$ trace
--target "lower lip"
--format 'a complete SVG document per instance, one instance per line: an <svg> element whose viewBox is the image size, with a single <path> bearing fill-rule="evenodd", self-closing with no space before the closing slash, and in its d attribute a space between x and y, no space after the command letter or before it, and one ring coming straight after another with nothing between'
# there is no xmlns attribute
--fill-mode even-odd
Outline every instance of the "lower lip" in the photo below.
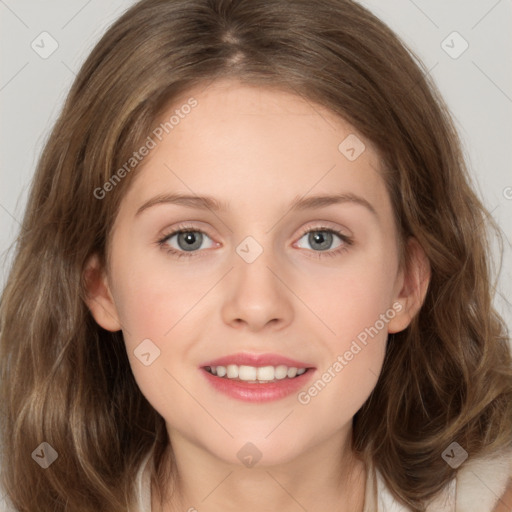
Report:
<svg viewBox="0 0 512 512"><path fill-rule="evenodd" d="M314 369L309 369L303 374L292 379L287 378L270 383L261 384L259 383L250 383L216 376L201 368L201 370L210 384L218 391L232 398L243 401L250 402L267 402L282 399L294 393L297 393L311 378L314 372Z"/></svg>

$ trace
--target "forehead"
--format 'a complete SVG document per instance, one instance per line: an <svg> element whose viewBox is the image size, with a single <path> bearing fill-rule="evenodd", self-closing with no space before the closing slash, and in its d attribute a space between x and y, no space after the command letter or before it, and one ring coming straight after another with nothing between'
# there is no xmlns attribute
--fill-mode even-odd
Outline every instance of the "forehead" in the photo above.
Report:
<svg viewBox="0 0 512 512"><path fill-rule="evenodd" d="M156 144L135 171L136 186L131 186L126 199L131 202L139 202L153 195L171 192L214 196L224 203L238 207L245 202L245 208L268 207L270 203L291 202L299 196L324 193L351 193L365 196L369 202L382 202L385 194L384 183L379 172L380 163L378 154L371 144L348 123L328 109L286 90L253 86L230 80L224 80L190 89L175 100L155 123L155 128L167 126L160 141L154 137ZM188 108L191 97L196 102L193 108Z"/></svg>

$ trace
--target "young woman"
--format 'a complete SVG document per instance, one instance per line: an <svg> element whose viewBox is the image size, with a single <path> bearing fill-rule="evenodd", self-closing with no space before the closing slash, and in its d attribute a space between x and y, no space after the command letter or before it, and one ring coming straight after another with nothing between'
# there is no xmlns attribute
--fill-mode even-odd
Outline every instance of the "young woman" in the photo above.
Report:
<svg viewBox="0 0 512 512"><path fill-rule="evenodd" d="M508 334L493 306L488 228L494 226L472 186L448 110L416 58L381 21L355 2L344 0L237 0L143 0L125 13L105 34L81 69L39 162L1 307L0 384L3 489L13 511L262 511L503 511L512 508L512 367Z"/></svg>

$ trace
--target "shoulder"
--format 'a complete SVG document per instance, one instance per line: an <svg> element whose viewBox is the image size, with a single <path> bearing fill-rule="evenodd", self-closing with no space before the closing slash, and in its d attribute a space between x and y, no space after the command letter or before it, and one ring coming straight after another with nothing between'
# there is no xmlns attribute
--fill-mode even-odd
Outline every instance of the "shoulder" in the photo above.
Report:
<svg viewBox="0 0 512 512"><path fill-rule="evenodd" d="M507 487L504 494L502 496L493 512L508 512L512 511L512 476L508 481Z"/></svg>
<svg viewBox="0 0 512 512"><path fill-rule="evenodd" d="M468 458L459 469L456 475L428 505L426 512L512 512L512 448L486 457ZM370 479L367 491L367 505L364 512L410 512L410 509L402 505L398 504L388 489L381 474L377 470L374 484Z"/></svg>
<svg viewBox="0 0 512 512"><path fill-rule="evenodd" d="M507 503L506 511L510 512L512 504L508 504L505 499L510 502L510 498L512 491L512 448L486 457L476 458L472 461L470 456L459 471L456 478L457 496L457 510L478 511L499 511L501 506Z"/></svg>

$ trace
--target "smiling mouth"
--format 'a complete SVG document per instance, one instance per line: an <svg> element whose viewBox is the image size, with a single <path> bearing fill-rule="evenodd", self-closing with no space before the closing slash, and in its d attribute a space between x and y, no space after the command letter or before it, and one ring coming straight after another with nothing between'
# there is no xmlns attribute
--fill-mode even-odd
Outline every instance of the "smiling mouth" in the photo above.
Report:
<svg viewBox="0 0 512 512"><path fill-rule="evenodd" d="M245 365L237 365L231 364L226 366L208 366L204 367L205 371L219 378L241 382L245 382L249 384L267 384L274 383L285 380L293 380L309 371L309 368L299 368L285 365L271 366L262 366L258 367Z"/></svg>

